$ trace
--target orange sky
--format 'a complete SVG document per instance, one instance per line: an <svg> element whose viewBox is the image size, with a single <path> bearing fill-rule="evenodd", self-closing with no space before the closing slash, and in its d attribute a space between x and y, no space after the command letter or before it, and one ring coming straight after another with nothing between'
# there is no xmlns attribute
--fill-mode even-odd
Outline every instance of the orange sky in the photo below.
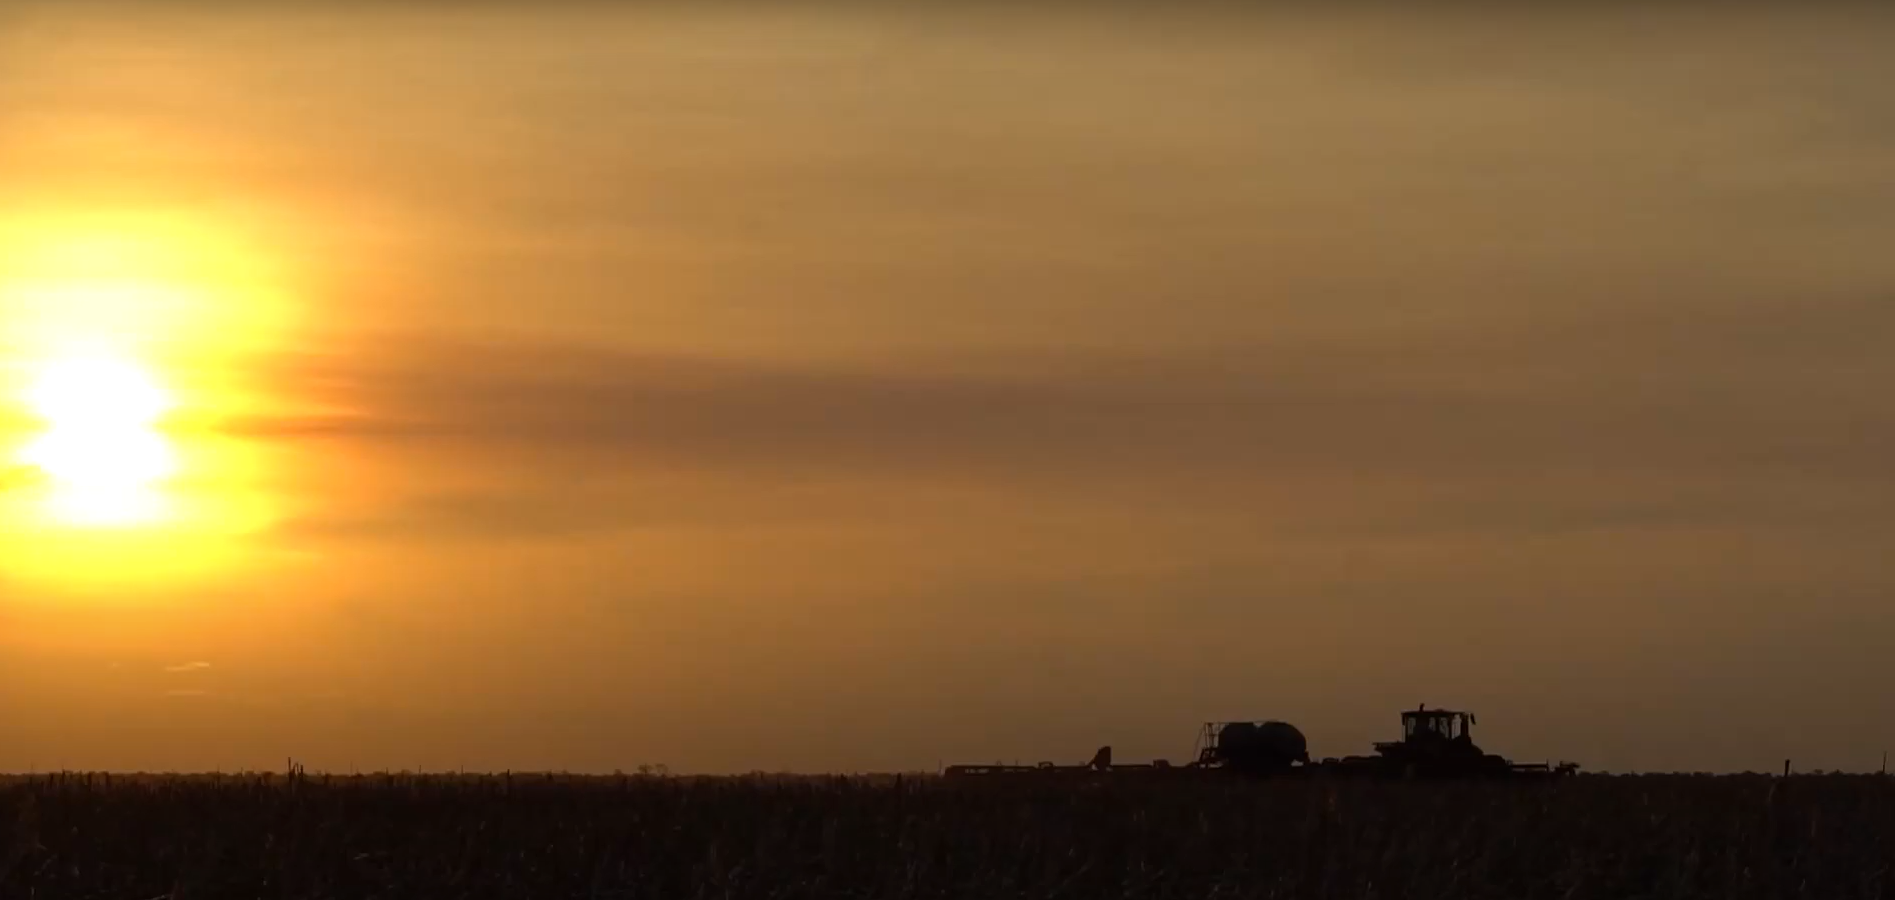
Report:
<svg viewBox="0 0 1895 900"><path fill-rule="evenodd" d="M1895 738L1895 708L1877 690L1895 646L1892 380L1895 376L1895 119L1887 114L1895 18L1865 7L1540 13L1094 12L866 8L488 7L452 17L425 7L13 5L0 18L0 598L0 769L273 767L292 754L313 768L884 769L1006 758L1183 757L1203 719L1281 716L1303 725L1318 756L1363 752L1417 701L1477 709L1492 750L1616 769L1871 768ZM90 523L56 512L73 490L25 449L64 420L28 399L78 348L134 367L169 400L155 431L175 455L138 522Z"/></svg>

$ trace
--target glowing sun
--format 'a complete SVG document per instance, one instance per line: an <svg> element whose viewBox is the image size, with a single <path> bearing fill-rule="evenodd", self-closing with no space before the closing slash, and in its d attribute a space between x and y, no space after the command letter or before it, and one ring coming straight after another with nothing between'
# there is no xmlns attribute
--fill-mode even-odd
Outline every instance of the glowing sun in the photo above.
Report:
<svg viewBox="0 0 1895 900"><path fill-rule="evenodd" d="M41 429L20 451L18 462L40 472L50 489L50 512L60 521L83 526L117 526L141 524L164 516L163 482L178 472L176 453L159 425L174 403L153 373L132 359L103 355L63 358L42 365L25 391L25 402Z"/></svg>
<svg viewBox="0 0 1895 900"><path fill-rule="evenodd" d="M42 582L67 590L120 597L120 589L208 577L251 563L254 538L276 520L278 496L269 489L281 451L226 425L273 411L275 400L250 364L280 349L295 311L290 288L297 282L272 251L276 230L260 219L214 217L164 208L59 211L21 206L0 209L0 548L0 579Z"/></svg>

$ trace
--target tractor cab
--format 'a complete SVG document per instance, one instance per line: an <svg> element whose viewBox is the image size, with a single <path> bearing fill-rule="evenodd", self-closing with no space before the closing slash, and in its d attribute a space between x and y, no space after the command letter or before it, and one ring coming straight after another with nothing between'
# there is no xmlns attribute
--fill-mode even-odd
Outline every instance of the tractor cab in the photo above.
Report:
<svg viewBox="0 0 1895 900"><path fill-rule="evenodd" d="M1416 710L1402 713L1403 741L1407 743L1421 743L1454 741L1471 742L1471 727L1476 722L1472 713L1448 710L1428 710L1424 705Z"/></svg>

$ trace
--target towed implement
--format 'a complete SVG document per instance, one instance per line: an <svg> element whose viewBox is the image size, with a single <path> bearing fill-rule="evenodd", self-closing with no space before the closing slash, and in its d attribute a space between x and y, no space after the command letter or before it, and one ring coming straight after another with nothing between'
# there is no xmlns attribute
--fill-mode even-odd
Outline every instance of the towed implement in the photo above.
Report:
<svg viewBox="0 0 1895 900"><path fill-rule="evenodd" d="M1194 761L1177 767L1163 759L1143 764L1114 764L1110 746L1102 747L1086 765L1058 765L1047 761L1034 765L954 765L944 771L949 778L1021 776L1177 776L1212 772L1254 777L1319 776L1418 779L1521 778L1565 776L1579 771L1577 763L1518 763L1480 749L1470 737L1476 716L1462 711L1428 708L1424 705L1401 714L1403 736L1398 741L1376 742L1373 755L1311 760L1305 735L1292 724L1273 720L1205 723L1200 729Z"/></svg>

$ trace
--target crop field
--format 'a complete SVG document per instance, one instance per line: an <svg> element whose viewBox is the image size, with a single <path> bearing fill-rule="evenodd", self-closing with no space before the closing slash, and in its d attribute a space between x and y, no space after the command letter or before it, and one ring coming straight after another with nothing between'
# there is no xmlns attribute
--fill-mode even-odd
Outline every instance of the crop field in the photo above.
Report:
<svg viewBox="0 0 1895 900"><path fill-rule="evenodd" d="M1428 784L1295 781L1239 784L972 784L932 778L780 778L280 776L161 777L46 776L0 780L0 897L79 898L1022 898L1818 898L1828 900L1895 897L1895 782L1875 776L1583 776L1545 784Z"/></svg>

